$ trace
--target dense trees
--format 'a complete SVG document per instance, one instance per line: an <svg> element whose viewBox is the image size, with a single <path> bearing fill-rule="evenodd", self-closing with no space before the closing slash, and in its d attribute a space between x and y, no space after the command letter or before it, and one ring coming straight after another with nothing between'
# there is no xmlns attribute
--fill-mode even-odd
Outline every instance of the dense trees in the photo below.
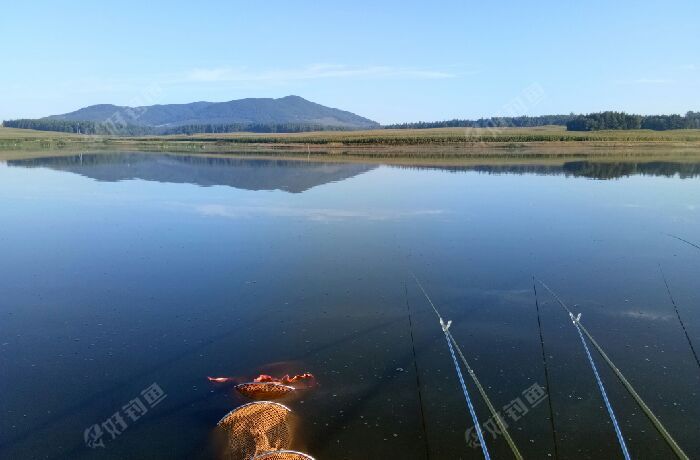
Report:
<svg viewBox="0 0 700 460"><path fill-rule="evenodd" d="M421 122L386 125L382 127L393 129L417 129L451 127L458 128L490 128L513 127L531 127L551 125L565 125L569 131L620 130L646 129L655 130L684 129L700 129L700 112L688 112L684 117L679 115L654 115L644 116L611 111L582 115L555 115L483 118L476 120L457 119L433 122Z"/></svg>
<svg viewBox="0 0 700 460"><path fill-rule="evenodd" d="M567 130L574 131L615 130L642 129L659 130L682 129L700 129L700 113L689 111L684 117L679 115L650 115L646 116L627 114L623 112L618 112L609 111L578 116L566 123Z"/></svg>
<svg viewBox="0 0 700 460"><path fill-rule="evenodd" d="M467 120L455 119L446 121L406 123L382 126L388 129L417 129L451 127L456 128L485 128L530 127L553 125L565 125L568 131L624 130L646 129L653 130L700 129L700 112L688 111L685 116L677 115L636 115L623 112L608 111L583 115L556 115L482 118L477 120ZM182 125L171 127L152 127L148 126L85 121L64 120L46 118L42 119L27 119L7 120L2 123L5 127L97 135L124 135L128 136L147 135L248 132L259 133L296 133L314 131L350 131L357 128L303 123L237 123L219 124L211 123Z"/></svg>
<svg viewBox="0 0 700 460"><path fill-rule="evenodd" d="M31 129L47 131L54 131L93 135L124 135L128 136L145 135L214 133L248 132L261 133L287 133L317 131L339 131L348 129L341 127L316 124L284 123L273 123L267 124L259 123L205 124L192 124L173 127L152 127L136 125L127 125L82 121L47 119L19 119L15 120L5 120L2 125L9 128Z"/></svg>
<svg viewBox="0 0 700 460"><path fill-rule="evenodd" d="M94 135L142 135L150 133L150 129L142 126L99 123L92 121L84 121L62 120L44 118L46 119L27 119L7 120L3 121L3 126L10 128L31 129L47 131L67 132L70 133Z"/></svg>
<svg viewBox="0 0 700 460"><path fill-rule="evenodd" d="M286 123L231 123L229 124L193 124L167 128L160 130L159 134L183 134L216 133L249 132L258 133L288 133L318 131L342 131L350 129L337 126L331 126L316 124Z"/></svg>
<svg viewBox="0 0 700 460"><path fill-rule="evenodd" d="M530 127L552 125L564 125L569 121L576 117L572 114L570 115L552 115L536 116L500 117L482 118L477 120L457 119L433 122L420 122L385 125L384 128L391 129L419 129L432 128L453 127L476 128L522 127Z"/></svg>

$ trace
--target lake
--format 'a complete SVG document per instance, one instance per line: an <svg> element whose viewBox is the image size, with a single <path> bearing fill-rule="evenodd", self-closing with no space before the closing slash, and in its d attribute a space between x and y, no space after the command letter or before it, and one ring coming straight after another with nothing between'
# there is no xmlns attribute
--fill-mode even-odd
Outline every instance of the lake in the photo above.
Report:
<svg viewBox="0 0 700 460"><path fill-rule="evenodd" d="M700 371L666 288L665 279L691 342L700 347L700 247L700 195L700 159L587 160L472 163L463 165L389 165L378 163L121 152L36 157L0 162L0 415L0 458L210 458L212 432L219 418L246 401L230 384L209 382L207 376L230 376L245 382L260 374L314 373L318 385L282 402L291 408L298 423L294 446L320 459L397 458L479 458L482 451L466 442L465 432L472 424L439 321L411 275L423 283L495 406L503 410L511 435L526 458L551 458L556 452L560 458L618 458L622 454L578 334L562 307L538 284L539 326L532 276L544 281L569 305L690 457L700 458ZM591 350L633 458L671 458L671 452L595 350ZM512 458L503 436L486 431L486 441L494 458ZM475 410L483 424L491 415L465 373ZM545 388L545 397L529 400L533 388ZM89 432L112 419L112 431Z"/></svg>

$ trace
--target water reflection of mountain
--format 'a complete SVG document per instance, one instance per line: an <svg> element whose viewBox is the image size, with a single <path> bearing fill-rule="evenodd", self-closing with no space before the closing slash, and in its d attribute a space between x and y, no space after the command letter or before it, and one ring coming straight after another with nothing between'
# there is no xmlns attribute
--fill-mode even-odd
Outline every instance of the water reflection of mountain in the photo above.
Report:
<svg viewBox="0 0 700 460"><path fill-rule="evenodd" d="M487 174L513 174L524 175L528 174L541 175L562 175L574 177L582 177L603 180L639 175L671 177L677 175L682 179L700 177L700 163L668 162L663 161L643 162L616 162L572 161L557 165L514 164L475 165L453 166L431 166L430 169L448 170L453 172L468 171L474 171Z"/></svg>
<svg viewBox="0 0 700 460"><path fill-rule="evenodd" d="M374 164L268 159L249 159L195 155L181 155L127 152L129 153L107 153L49 157L7 161L8 165L18 167L42 167L75 173L100 181L116 181L134 179L174 183L188 183L203 186L221 185L250 190L282 190L293 193L299 193L319 185L344 180L379 167ZM646 161L639 162L585 161L567 161L561 164L529 164L505 163L454 165L407 165L395 166L401 168L441 170L455 172L473 171L486 174L551 175L563 175L569 177L581 177L604 180L639 175L688 178L700 177L700 162Z"/></svg>
<svg viewBox="0 0 700 460"><path fill-rule="evenodd" d="M352 163L309 162L271 159L239 159L219 157L133 153L117 153L113 154L89 154L16 160L7 161L9 166L20 167L41 167L70 172L101 181L112 182L133 179L172 183L186 183L204 186L214 186L218 185L250 190L281 190L293 193L299 193L320 185L344 180L374 169L376 165Z"/></svg>

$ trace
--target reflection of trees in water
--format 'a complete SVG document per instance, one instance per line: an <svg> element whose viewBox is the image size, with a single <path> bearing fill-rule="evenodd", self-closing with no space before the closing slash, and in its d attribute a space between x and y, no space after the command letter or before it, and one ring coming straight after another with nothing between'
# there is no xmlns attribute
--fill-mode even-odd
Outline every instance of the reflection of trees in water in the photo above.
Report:
<svg viewBox="0 0 700 460"><path fill-rule="evenodd" d="M452 172L460 172L473 171L481 173L498 175L503 174L532 175L561 175L577 177L584 177L605 180L638 175L671 177L678 175L681 179L692 178L700 176L700 163L665 162L661 161L649 162L608 162L575 161L557 165L513 164L454 166L399 166L400 168L417 169L431 169L444 170Z"/></svg>
<svg viewBox="0 0 700 460"><path fill-rule="evenodd" d="M581 176L599 179L607 179L638 175L658 176L671 177L678 174L680 178L691 178L700 176L700 163L656 162L633 163L627 162L597 162L580 161L576 162L570 162L563 165L564 172L575 176Z"/></svg>
<svg viewBox="0 0 700 460"><path fill-rule="evenodd" d="M137 153L91 154L16 160L8 161L8 165L18 167L42 167L74 173L97 180L110 182L133 179L172 183L186 183L204 186L215 186L220 185L249 190L272 190L277 189L294 193L298 193L323 184L345 180L376 168L377 165L353 163L312 162L277 159L239 159L241 158Z"/></svg>
<svg viewBox="0 0 700 460"><path fill-rule="evenodd" d="M302 191L317 185L349 178L378 167L371 164L292 160L284 159L248 159L194 155L150 154L130 152L107 154L88 154L7 161L10 166L27 167L44 167L72 172L99 180L114 181L134 178L164 182L191 183L201 185L226 185L254 190L276 188L295 192ZM623 161L619 162L599 161L573 161L558 165L517 164L435 165L431 166L401 165L397 168L440 170L455 172L473 171L488 174L510 174L559 175L600 179L610 179L638 175L671 177L677 175L682 179L700 177L700 163L660 161L639 162Z"/></svg>

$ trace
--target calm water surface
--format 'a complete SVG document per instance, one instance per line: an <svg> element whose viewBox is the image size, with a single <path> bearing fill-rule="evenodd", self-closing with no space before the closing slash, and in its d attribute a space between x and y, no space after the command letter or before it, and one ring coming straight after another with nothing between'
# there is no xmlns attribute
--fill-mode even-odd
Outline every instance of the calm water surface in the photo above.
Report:
<svg viewBox="0 0 700 460"><path fill-rule="evenodd" d="M523 394L535 384L546 388L532 276L545 280L572 307L691 457L700 458L700 373L677 318L660 272L661 266L691 339L700 346L700 250L667 234L700 244L700 162L570 163L560 166L509 165L430 168L129 153L0 161L0 458L208 458L211 430L226 412L246 401L227 385L208 383L206 376L233 376L248 380L260 373L314 373L320 385L287 402L299 419L297 446L321 459L400 458L480 458L480 451L466 445L464 432L471 424L443 336L435 316L410 275L413 270L425 284L497 408L520 398L526 407L517 420L507 418L514 439L527 458L547 458L555 453L547 401L529 404ZM542 288L538 292L558 453L561 458L620 458L614 433L578 337L566 314ZM667 458L672 454L596 354L603 378L634 458ZM114 435L103 434L104 447L87 447L83 432L119 413L154 382L166 396ZM487 442L495 458L511 458L504 440L487 434ZM489 419L486 407L477 401L480 419Z"/></svg>

